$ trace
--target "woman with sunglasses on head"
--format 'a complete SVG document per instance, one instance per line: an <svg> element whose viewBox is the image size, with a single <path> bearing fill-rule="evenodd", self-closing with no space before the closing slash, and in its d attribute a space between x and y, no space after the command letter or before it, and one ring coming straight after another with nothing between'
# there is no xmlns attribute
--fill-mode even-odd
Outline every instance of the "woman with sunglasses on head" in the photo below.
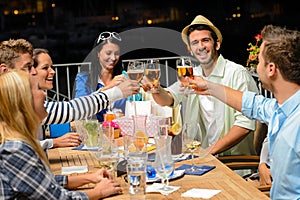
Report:
<svg viewBox="0 0 300 200"><path fill-rule="evenodd" d="M80 72L76 75L75 90L75 97L85 96L97 90L103 91L107 89L111 88L119 84L127 78L122 74L123 68L119 62L120 58L120 45L122 40L119 34L115 32L110 32L106 31L101 33L95 41L93 50L91 52L85 60L85 62L92 62L91 70L89 67L81 67ZM126 98L113 102L112 109L120 109L123 114L125 110ZM96 114L99 121L102 122L104 121L103 116L107 111L107 109L105 109L100 112Z"/></svg>
<svg viewBox="0 0 300 200"><path fill-rule="evenodd" d="M0 195L1 199L37 199L41 200L46 199L100 199L121 192L121 187L106 170L102 169L98 170L97 172L74 176L69 176L55 175L50 171L49 162L37 139L38 129L41 122L47 115L44 105L46 94L44 91L39 89L38 82L30 82L28 73L21 70L15 71L13 70L0 75L0 149ZM90 183L95 183L94 188L73 191L71 190Z"/></svg>

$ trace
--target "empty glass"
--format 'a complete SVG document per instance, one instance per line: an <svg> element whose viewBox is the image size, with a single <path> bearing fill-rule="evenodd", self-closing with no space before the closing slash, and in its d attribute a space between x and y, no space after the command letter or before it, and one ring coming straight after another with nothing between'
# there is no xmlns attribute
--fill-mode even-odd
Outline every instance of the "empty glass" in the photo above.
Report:
<svg viewBox="0 0 300 200"><path fill-rule="evenodd" d="M162 180L162 182L164 185L160 190L165 191L169 191L173 189L169 187L169 179L170 175L174 172L174 162L171 155L171 147L172 137L170 136L164 137L166 136L155 137L156 148L156 152L154 166L155 170L157 174ZM166 184L164 184L164 183L166 179Z"/></svg>

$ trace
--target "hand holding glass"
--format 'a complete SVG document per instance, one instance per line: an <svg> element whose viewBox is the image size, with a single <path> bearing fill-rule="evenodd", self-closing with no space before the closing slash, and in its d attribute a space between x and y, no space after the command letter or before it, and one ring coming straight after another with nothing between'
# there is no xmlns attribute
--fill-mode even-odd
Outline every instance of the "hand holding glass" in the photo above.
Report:
<svg viewBox="0 0 300 200"><path fill-rule="evenodd" d="M183 86L187 88L187 90L191 90L189 91L184 91L185 94L191 93L193 91L189 88L192 87L185 79L187 77L191 79L194 79L193 72L193 68L192 63L189 57L182 57L176 60L177 72L177 77L179 81L180 81Z"/></svg>

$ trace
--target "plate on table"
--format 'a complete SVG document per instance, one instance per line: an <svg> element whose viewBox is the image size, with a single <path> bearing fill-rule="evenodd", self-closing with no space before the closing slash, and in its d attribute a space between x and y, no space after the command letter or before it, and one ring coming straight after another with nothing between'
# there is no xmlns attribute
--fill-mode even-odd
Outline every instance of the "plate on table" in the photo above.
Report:
<svg viewBox="0 0 300 200"><path fill-rule="evenodd" d="M177 179L183 177L184 175L185 170L174 170L174 174L173 172L172 176L169 177L169 181ZM146 178L146 183L152 183L161 181L160 177L157 176L153 178Z"/></svg>

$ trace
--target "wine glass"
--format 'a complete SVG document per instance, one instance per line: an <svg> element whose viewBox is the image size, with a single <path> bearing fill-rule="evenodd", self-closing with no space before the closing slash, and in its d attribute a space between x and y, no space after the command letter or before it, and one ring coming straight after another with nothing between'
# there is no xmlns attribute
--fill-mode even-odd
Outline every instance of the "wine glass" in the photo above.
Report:
<svg viewBox="0 0 300 200"><path fill-rule="evenodd" d="M194 79L193 70L193 68L191 60L189 57L182 57L176 60L177 72L177 77L178 79L185 88L186 88L183 93L185 94L189 94L193 92L192 87L192 85L188 85L190 84L185 80L185 77L189 77L190 79Z"/></svg>
<svg viewBox="0 0 300 200"><path fill-rule="evenodd" d="M159 60L155 60L151 59L146 63L145 70L145 75L150 82L151 82L152 86L152 88L148 91L151 93L159 93L158 89L153 87L159 82L160 75L161 77L160 65Z"/></svg>
<svg viewBox="0 0 300 200"><path fill-rule="evenodd" d="M127 68L127 74L129 78L129 79L133 80L137 80L139 83L142 79L144 74L144 63L139 61L130 61ZM133 95L134 111L135 116L137 115L135 99L136 95Z"/></svg>
<svg viewBox="0 0 300 200"><path fill-rule="evenodd" d="M202 140L204 139L200 133L201 133L200 127L199 123L195 122L185 122L185 123L182 130L182 148L183 146L182 152L190 152L192 157L191 160L192 160L192 164L191 167L186 169L187 172L194 172L201 171L201 169L196 168L194 164L194 152L200 148L204 141Z"/></svg>
<svg viewBox="0 0 300 200"><path fill-rule="evenodd" d="M156 148L156 152L154 164L154 167L158 176L161 178L163 186L163 187L159 189L163 191L169 191L173 189L169 186L169 178L174 172L174 162L171 155L171 147L172 137L170 136L164 137L166 136L159 136L155 138ZM166 180L166 185L165 183Z"/></svg>
<svg viewBox="0 0 300 200"><path fill-rule="evenodd" d="M112 173L114 178L116 177L116 169L120 156L120 152L118 146L117 140L115 139L114 138L114 128L109 126L107 127L102 126L102 131L101 129L99 133L100 137L99 143L100 149L99 147L98 151L94 151L92 152L93 154L99 162L99 166L106 169L110 172Z"/></svg>
<svg viewBox="0 0 300 200"><path fill-rule="evenodd" d="M140 82L144 74L144 63L139 61L133 61L129 62L127 69L127 72L129 79L134 80L138 80L136 81Z"/></svg>

